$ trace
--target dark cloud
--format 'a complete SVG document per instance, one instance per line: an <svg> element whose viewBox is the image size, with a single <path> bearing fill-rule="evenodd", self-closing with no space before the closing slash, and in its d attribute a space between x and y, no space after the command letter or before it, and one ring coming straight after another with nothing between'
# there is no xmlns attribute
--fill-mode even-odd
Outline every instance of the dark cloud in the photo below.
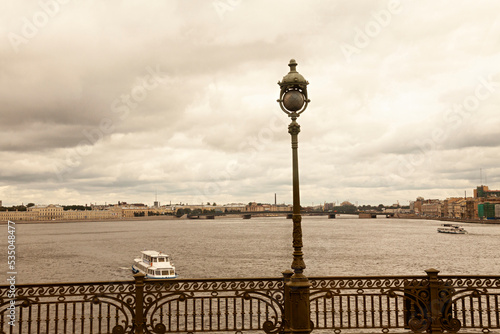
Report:
<svg viewBox="0 0 500 334"><path fill-rule="evenodd" d="M31 201L39 203L149 201L157 190L162 201L271 202L276 191L283 202L291 202L289 118L278 109L278 81L288 72L288 59L297 58L299 71L309 80L310 106L300 119L299 151L303 203L342 200L379 204L411 199L419 195L447 195L465 187L475 188L474 175L479 168L489 169L491 182L496 181L498 140L500 76L496 73L500 55L496 37L500 31L497 2L485 1L479 5L462 2L450 7L446 2L351 1L311 3L251 1L231 2L222 10L209 1L182 1L135 3L90 1L61 4L45 24L38 24L29 36L25 34L34 14L44 10L39 3L0 5L0 30L6 42L0 48L0 164L0 198L8 205ZM470 103L475 96L479 103L466 113L454 111L454 105ZM346 44L356 49L350 56L342 49ZM24 40L19 45L12 41L13 33Z"/></svg>

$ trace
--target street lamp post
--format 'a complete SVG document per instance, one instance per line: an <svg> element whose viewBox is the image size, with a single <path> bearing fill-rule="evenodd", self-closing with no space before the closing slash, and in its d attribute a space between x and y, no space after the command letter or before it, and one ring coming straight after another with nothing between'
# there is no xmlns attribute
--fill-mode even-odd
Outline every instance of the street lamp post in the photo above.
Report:
<svg viewBox="0 0 500 334"><path fill-rule="evenodd" d="M296 70L297 62L292 58L289 64L290 72L283 77L282 81L278 83L280 87L280 97L277 101L282 109L292 120L287 130L291 134L293 182L293 213L292 217L293 227L293 261L291 267L294 273L287 284L289 288L289 319L285 319L288 323L286 324L287 330L292 333L310 333L312 329L310 318L310 303L309 299L310 291L310 284L303 272L306 267L304 262L302 249L303 245L302 238L299 185L298 160L298 135L300 131L300 126L296 121L300 114L305 111L310 101L307 94L307 89L308 81L300 74Z"/></svg>

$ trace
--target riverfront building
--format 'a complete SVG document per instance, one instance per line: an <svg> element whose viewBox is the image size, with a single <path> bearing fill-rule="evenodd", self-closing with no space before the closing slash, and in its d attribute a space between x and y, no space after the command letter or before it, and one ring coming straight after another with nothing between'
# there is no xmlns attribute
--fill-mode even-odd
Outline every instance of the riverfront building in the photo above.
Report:
<svg viewBox="0 0 500 334"><path fill-rule="evenodd" d="M245 208L247 212L271 212L282 211L280 212L291 211L293 208L293 206L289 205L282 204L278 205L264 204L254 202L250 202Z"/></svg>
<svg viewBox="0 0 500 334"><path fill-rule="evenodd" d="M37 205L30 207L26 210L29 212L33 212L37 215L38 215L39 220L58 220L63 218L64 214L64 209L62 206L50 204L50 205L45 206Z"/></svg>
<svg viewBox="0 0 500 334"><path fill-rule="evenodd" d="M489 190L489 187L484 185L480 185L482 186L478 186L474 191L474 197L477 198L499 198L500 200L500 190Z"/></svg>
<svg viewBox="0 0 500 334"><path fill-rule="evenodd" d="M0 211L0 221L45 221L68 220L89 220L112 219L118 219L123 217L121 208L115 208L111 207L104 210L64 210L63 206L51 204L49 205L37 205L30 207L28 207L26 211Z"/></svg>
<svg viewBox="0 0 500 334"><path fill-rule="evenodd" d="M425 199L419 196L415 201L410 204L410 207L416 215L433 218L471 219L469 220L482 219L500 219L500 191L496 190L489 190L488 186L480 185L474 191L474 197L462 197L448 198L444 200L432 199Z"/></svg>
<svg viewBox="0 0 500 334"><path fill-rule="evenodd" d="M189 213L204 214L218 214L246 212L260 213L271 212L288 212L292 210L292 205L280 204L267 204L252 202L247 204L239 203L234 203L222 205L210 204L191 205L183 204L172 204L161 206L155 200L155 205L151 207L141 203L128 204L123 202L113 205L92 205L81 210L76 210L54 204L46 205L36 205L26 208L21 205L17 211L0 211L0 221L43 221L66 220L104 220L165 215L172 215ZM482 219L500 219L500 190L489 190L488 186L480 185L474 191L474 197L453 197L442 200L436 199L426 199L419 197L410 203L409 209L404 210L398 207L386 209L385 213L392 213L403 216L408 214L423 217L477 220ZM316 211L326 211L334 207L326 202L325 205L316 207ZM341 205L350 205L355 211L357 206L344 201Z"/></svg>
<svg viewBox="0 0 500 334"><path fill-rule="evenodd" d="M222 214L227 213L250 212L262 212L291 211L292 205L276 205L251 203L247 205L242 203L234 203L222 205L183 205L179 204L175 205L156 206L150 207L142 203L128 204L120 201L118 205L92 205L82 210L66 209L62 206L53 204L47 205L37 205L27 208L26 211L0 211L0 221L49 221L72 220L103 220L142 217L165 215L175 215L181 209L185 210L188 209L192 212L196 210L201 213L217 213Z"/></svg>
<svg viewBox="0 0 500 334"><path fill-rule="evenodd" d="M0 221L32 221L39 220L38 217L38 213L29 211L19 211L15 210L17 211L0 211Z"/></svg>

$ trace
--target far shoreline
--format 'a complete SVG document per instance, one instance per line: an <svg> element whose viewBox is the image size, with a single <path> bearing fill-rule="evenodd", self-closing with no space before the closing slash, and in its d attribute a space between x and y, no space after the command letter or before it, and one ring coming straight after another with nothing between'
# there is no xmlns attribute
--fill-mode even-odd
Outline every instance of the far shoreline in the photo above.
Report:
<svg viewBox="0 0 500 334"><path fill-rule="evenodd" d="M166 220L164 221L183 220L206 220L210 221L214 219L208 219L203 215L199 218L189 218L186 214L180 217L169 215L138 217L123 217L115 219L93 219L71 220L27 220L11 221L17 224L62 224L71 223L94 222L111 222L136 221L138 222L145 221ZM406 216L402 215L397 215L390 219L399 219L422 220L437 221L460 224L500 224L500 220L484 220L458 219L439 217L426 217L411 215ZM222 219L243 217L245 215L251 214L252 218L273 217L281 217L285 218L288 214L284 213L264 213L260 212L254 214L246 212L247 213L234 213L218 215L215 215L215 219ZM317 216L317 214L306 213L302 213L302 216ZM360 218L360 220L365 221L376 219L377 218ZM7 225L8 221L0 221L0 225ZM321 216L329 216L325 214ZM348 216L352 214L344 214Z"/></svg>
<svg viewBox="0 0 500 334"><path fill-rule="evenodd" d="M209 221L214 219L200 218L192 219L187 217L186 214L180 217L170 215L138 217L125 217L114 219L92 219L70 220L20 220L16 221L10 220L16 224L58 224L71 223L94 222L112 222L135 221L171 220L207 220ZM234 214L215 215L216 219L221 219L232 218L244 215L248 213L236 213ZM286 214L270 214L266 215L259 213L260 214L255 214L254 218L261 217L277 217L286 216ZM7 225L8 221L0 221L0 225Z"/></svg>

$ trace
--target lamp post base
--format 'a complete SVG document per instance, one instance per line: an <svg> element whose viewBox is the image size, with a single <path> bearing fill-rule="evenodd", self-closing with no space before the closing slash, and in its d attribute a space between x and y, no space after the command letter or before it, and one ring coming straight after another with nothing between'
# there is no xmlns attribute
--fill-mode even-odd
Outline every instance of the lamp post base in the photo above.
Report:
<svg viewBox="0 0 500 334"><path fill-rule="evenodd" d="M290 316L289 333L300 333L307 334L311 332L313 328L310 318L310 284L307 278L303 274L302 277L294 277L294 275L289 283L287 284L290 295L289 299L290 303Z"/></svg>

